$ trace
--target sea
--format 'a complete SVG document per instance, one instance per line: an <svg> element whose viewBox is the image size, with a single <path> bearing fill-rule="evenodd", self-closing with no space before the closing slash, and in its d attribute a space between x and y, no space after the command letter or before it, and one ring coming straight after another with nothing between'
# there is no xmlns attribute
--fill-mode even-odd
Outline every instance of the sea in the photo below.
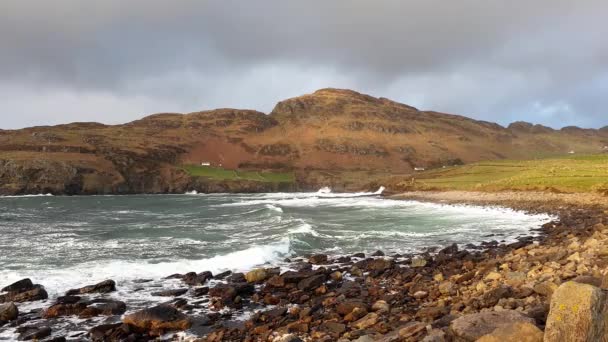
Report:
<svg viewBox="0 0 608 342"><path fill-rule="evenodd" d="M150 293L163 289L179 288L184 286L179 280L163 278L176 273L211 271L215 274L225 271L243 272L260 266L290 268L288 260L317 253L324 253L337 256L363 252L368 255L380 249L387 255L414 253L455 243L462 247L484 241L514 242L520 236L535 235L535 229L554 218L543 214L530 214L505 208L442 204L390 199L381 196L382 188L376 192L348 193L334 193L325 187L317 192L303 193L219 194L199 194L195 192L179 195L82 196L34 196L0 197L0 288L23 278L29 278L45 287L50 297L48 301L19 304L21 313L48 307L53 299L71 289L110 279L117 281L118 291L107 296L127 302L128 312L167 301L167 297L155 297ZM92 320L67 319L57 323L54 333L76 338L97 322ZM0 340L14 340L14 327L0 327Z"/></svg>

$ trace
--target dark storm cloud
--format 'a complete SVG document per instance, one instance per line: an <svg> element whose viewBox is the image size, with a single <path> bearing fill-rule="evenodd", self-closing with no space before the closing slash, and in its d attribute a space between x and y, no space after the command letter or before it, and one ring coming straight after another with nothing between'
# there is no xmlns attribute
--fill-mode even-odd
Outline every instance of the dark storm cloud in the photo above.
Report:
<svg viewBox="0 0 608 342"><path fill-rule="evenodd" d="M608 45L603 43L608 31L602 17L608 8L604 1L541 0L530 2L479 0L364 1L360 0L317 1L162 1L158 0L106 1L61 0L45 1L4 0L0 5L0 91L7 96L0 103L0 129L36 124L91 120L110 122L128 121L150 112L169 111L189 111L217 107L245 107L269 111L276 101L327 86L352 88L425 108L463 114L504 124L514 120L525 120L557 126L569 125L598 126L608 124L606 91L608 82Z"/></svg>

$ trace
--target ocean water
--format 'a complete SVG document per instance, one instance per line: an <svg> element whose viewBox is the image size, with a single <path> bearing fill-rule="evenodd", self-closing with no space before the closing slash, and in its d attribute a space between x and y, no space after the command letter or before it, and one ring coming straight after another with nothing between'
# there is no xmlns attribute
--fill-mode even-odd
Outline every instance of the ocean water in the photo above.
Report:
<svg viewBox="0 0 608 342"><path fill-rule="evenodd" d="M175 273L198 272L245 271L259 265L282 265L285 258L320 252L338 255L381 250L388 254L415 252L427 247L474 243L493 239L511 241L550 220L548 215L531 215L507 209L456 205L446 205L386 199L371 193L335 194L324 189L316 193L215 194L61 197L46 196L0 197L0 287L26 277L45 286L51 297L62 295L66 290L109 279L117 281L118 291L111 296L127 302L128 308L132 310L168 299L149 295L160 288L174 288L184 286L179 281L161 279ZM21 311L49 305L49 303L22 304ZM0 339L11 335L10 329L0 327ZM142 284L139 279L149 279L153 281Z"/></svg>

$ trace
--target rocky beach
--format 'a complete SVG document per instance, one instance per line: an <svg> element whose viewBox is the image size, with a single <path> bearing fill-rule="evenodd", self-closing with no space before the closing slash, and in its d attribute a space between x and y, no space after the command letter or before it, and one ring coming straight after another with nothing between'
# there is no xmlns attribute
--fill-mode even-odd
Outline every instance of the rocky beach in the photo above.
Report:
<svg viewBox="0 0 608 342"><path fill-rule="evenodd" d="M608 332L604 330L606 271L608 260L608 208L600 197L589 199L574 195L561 195L537 193L521 195L446 192L397 194L391 197L506 206L521 210L550 213L557 218L511 244L490 237L481 244L432 248L417 254L371 253L334 256L324 254L304 255L289 259L282 268L256 268L247 272L214 274L205 270L193 270L189 273L165 275L177 283L179 287L161 288L153 295L166 298L166 302L122 315L129 310L124 301L106 295L117 291L117 283L112 280L68 291L50 302L41 279L25 279L13 284L5 284L0 295L0 330L14 328L21 340L61 341L66 340L123 341L174 340L217 341L543 341L598 340ZM63 318L76 317L96 324L86 332L71 333ZM27 310L27 303L46 300L42 309ZM53 331L60 320L62 337ZM203 313L201 306L212 308ZM140 279L143 284L153 279Z"/></svg>

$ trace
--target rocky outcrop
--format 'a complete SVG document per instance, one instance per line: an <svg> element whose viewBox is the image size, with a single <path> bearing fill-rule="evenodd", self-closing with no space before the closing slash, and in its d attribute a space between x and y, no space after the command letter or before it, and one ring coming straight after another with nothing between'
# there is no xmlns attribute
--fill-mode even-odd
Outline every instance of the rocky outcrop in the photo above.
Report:
<svg viewBox="0 0 608 342"><path fill-rule="evenodd" d="M592 285L571 281L563 284L556 290L552 297L550 310L546 325L544 341L548 342L569 341L603 341L608 335L608 304L605 292L599 288Z"/></svg>
<svg viewBox="0 0 608 342"><path fill-rule="evenodd" d="M111 280L106 280L104 281L93 285L89 285L78 289L72 289L66 292L66 296L72 296L80 294L101 293L107 293L116 291L116 285L115 281Z"/></svg>
<svg viewBox="0 0 608 342"><path fill-rule="evenodd" d="M491 333L483 336L475 342L503 342L507 341L530 342L543 342L543 331L533 324L526 322L519 322L502 326L497 328Z"/></svg>
<svg viewBox="0 0 608 342"><path fill-rule="evenodd" d="M14 303L11 302L3 304L0 304L0 321L11 321L17 319L18 315L19 315L19 311L17 307Z"/></svg>
<svg viewBox="0 0 608 342"><path fill-rule="evenodd" d="M450 326L451 332L457 341L466 342L471 342L476 341L484 335L492 334L497 328L506 328L518 323L524 323L535 324L533 319L525 316L518 312L513 310L482 312L463 316L453 321Z"/></svg>
<svg viewBox="0 0 608 342"><path fill-rule="evenodd" d="M48 294L42 285L37 284L33 284L31 280L26 278L3 288L1 292L8 292L5 294L0 295L0 303L11 302L15 302L17 303L33 301L43 300L48 298Z"/></svg>
<svg viewBox="0 0 608 342"><path fill-rule="evenodd" d="M158 335L168 331L179 330L184 330L190 328L192 322L190 318L182 313L172 306L166 305L159 305L154 307L136 312L125 316L122 321L124 323L142 330L151 332L151 334Z"/></svg>

